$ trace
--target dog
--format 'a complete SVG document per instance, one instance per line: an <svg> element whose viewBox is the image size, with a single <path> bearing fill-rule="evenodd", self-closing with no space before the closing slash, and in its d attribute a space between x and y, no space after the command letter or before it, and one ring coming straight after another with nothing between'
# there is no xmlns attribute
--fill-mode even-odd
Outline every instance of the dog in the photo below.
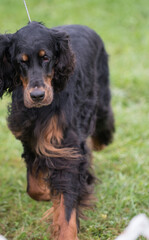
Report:
<svg viewBox="0 0 149 240"><path fill-rule="evenodd" d="M39 22L31 22L13 34L8 34L0 35L0 98L5 93L12 93L12 102L8 108L8 126L16 138L21 141L24 150L22 156L25 161L27 169L27 192L30 197L38 201L52 201L53 205L52 210L53 215L52 228L52 237L56 240L78 240L79 218L82 214L82 209L91 205L91 201L95 179L91 166L91 140L93 149L100 150L112 142L114 130L114 119L111 104L111 99L109 75L108 58L103 42L99 36L92 30L86 26L74 25L57 27L49 29Z"/></svg>

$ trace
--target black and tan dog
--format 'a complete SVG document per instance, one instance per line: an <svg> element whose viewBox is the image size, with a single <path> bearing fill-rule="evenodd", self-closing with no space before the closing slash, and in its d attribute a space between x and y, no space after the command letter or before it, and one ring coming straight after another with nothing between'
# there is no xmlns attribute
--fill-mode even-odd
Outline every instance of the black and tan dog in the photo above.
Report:
<svg viewBox="0 0 149 240"><path fill-rule="evenodd" d="M79 227L80 208L89 204L90 196L92 193L94 177L90 169L90 151L87 145L87 140L90 136L96 149L101 149L112 141L112 137L114 130L114 121L110 103L109 74L107 56L103 43L99 36L92 30L87 27L77 25L65 26L49 29L40 23L32 22L13 34L0 35L0 98L5 92L12 93L12 102L9 107L8 126L17 139L21 140L24 150L23 157L26 163L27 169L28 194L35 200L43 200L47 201L51 199L53 203L53 238L60 240L78 240L77 234Z"/></svg>

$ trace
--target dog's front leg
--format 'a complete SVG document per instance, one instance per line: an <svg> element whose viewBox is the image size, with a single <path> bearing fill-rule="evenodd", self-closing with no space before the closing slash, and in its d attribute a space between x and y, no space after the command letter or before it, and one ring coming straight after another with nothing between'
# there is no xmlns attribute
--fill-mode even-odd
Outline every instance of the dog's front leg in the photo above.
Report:
<svg viewBox="0 0 149 240"><path fill-rule="evenodd" d="M53 236L54 240L78 240L77 235L77 228L76 213L76 209L72 209L70 217L70 219L67 219L66 213L67 211L64 199L64 195L62 194L61 193L58 197L53 200L53 206L54 210L53 217Z"/></svg>
<svg viewBox="0 0 149 240"><path fill-rule="evenodd" d="M53 222L52 226L53 238L55 240L78 240L77 236L78 228L78 214L77 210L78 206L78 198L79 192L78 187L79 183L78 182L78 174L76 173L68 172L68 170L60 170L55 173L52 178L52 195L51 199L53 203L53 210L54 208L53 217ZM54 190L56 192L53 194Z"/></svg>

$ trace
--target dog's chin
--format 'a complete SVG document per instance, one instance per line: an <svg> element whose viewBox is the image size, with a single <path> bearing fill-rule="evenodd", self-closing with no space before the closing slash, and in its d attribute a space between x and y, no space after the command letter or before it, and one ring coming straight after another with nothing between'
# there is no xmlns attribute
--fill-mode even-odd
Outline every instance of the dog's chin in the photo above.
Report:
<svg viewBox="0 0 149 240"><path fill-rule="evenodd" d="M51 101L41 102L35 102L37 103L25 101L24 100L24 104L26 108L40 108L44 106L47 106L51 104L53 99Z"/></svg>

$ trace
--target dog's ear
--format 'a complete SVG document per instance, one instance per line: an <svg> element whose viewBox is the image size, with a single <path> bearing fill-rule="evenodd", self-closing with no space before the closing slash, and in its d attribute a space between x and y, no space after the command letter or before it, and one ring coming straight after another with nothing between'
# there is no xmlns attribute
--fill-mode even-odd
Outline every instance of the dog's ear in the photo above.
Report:
<svg viewBox="0 0 149 240"><path fill-rule="evenodd" d="M12 36L11 34L6 34L4 35L0 35L0 97L2 97L5 92L12 92L14 88L14 80L13 82L14 76L14 70L11 63L10 49Z"/></svg>
<svg viewBox="0 0 149 240"><path fill-rule="evenodd" d="M75 59L74 54L71 48L69 40L69 36L64 32L56 31L54 31L54 37L56 53L56 57L54 71L53 86L56 91L61 91L65 87L67 80L68 82L69 77L73 72L75 64Z"/></svg>

